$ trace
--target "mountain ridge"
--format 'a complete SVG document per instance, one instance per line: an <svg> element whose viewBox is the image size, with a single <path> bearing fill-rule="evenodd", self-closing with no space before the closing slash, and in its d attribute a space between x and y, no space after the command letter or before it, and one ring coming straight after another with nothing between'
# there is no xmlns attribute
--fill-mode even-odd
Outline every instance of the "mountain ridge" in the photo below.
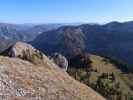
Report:
<svg viewBox="0 0 133 100"><path fill-rule="evenodd" d="M41 33L49 30L56 29L61 26L63 25L57 24L40 24L36 25L22 24L16 24L4 23L0 23L0 37L2 37L6 39L17 41L30 41L34 39L37 35Z"/></svg>
<svg viewBox="0 0 133 100"><path fill-rule="evenodd" d="M133 42L133 30L132 26L133 26L132 22L126 22L122 23L116 22L111 22L111 23L103 25L94 24L96 25L85 24L77 26L69 26L61 27L58 29L46 32L43 33L36 37L35 40L34 40L30 43L37 48L43 51L48 51L48 49L51 48L50 53L53 52L61 52L61 49L65 48L64 51L65 53L62 54L65 54L69 50L65 49L69 46L73 45L73 47L75 47L80 51L85 51L94 54L109 56L111 56L121 60L128 63L131 65L133 64L131 60L133 56L132 54L133 48L132 44ZM72 39L68 39L67 34L68 33L71 33L73 34L70 34L71 38ZM74 48L72 48L68 49L72 51L76 49ZM46 47L42 45L46 45L48 48L44 48ZM76 28L77 30L79 29L80 31L76 31L75 33ZM67 33L66 31L65 30L70 30ZM72 44L75 43L79 43L75 45ZM62 40L58 40L61 38L63 38ZM63 29L64 31L59 31ZM77 38L77 33L79 34ZM50 33L51 35L51 36L49 35ZM73 31L73 33L71 32ZM59 34L59 38L58 36Z"/></svg>

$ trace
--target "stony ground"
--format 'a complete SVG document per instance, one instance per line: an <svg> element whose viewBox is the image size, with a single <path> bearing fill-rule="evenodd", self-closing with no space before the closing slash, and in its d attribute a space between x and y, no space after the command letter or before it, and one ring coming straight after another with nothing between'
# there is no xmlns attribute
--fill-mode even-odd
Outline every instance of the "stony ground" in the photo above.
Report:
<svg viewBox="0 0 133 100"><path fill-rule="evenodd" d="M22 60L17 58L12 58L4 57L0 56L0 100L104 100L104 98L91 89L84 85L78 82L72 78L65 72L60 69L46 57L45 56L44 65L35 65L27 61Z"/></svg>

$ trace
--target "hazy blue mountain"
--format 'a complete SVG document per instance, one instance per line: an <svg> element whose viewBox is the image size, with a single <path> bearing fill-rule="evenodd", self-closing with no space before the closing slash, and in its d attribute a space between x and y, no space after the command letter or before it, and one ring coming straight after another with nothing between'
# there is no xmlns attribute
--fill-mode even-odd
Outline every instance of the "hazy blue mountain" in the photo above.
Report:
<svg viewBox="0 0 133 100"><path fill-rule="evenodd" d="M4 23L0 23L0 37L11 40L18 41L30 41L34 39L37 35L43 32L49 31L50 30L55 29L63 25L59 24L42 24L38 25L34 24L36 25L32 24L12 24Z"/></svg>
<svg viewBox="0 0 133 100"><path fill-rule="evenodd" d="M0 38L0 53L7 49L8 48L12 45L14 44L14 42L9 40L3 39L5 38Z"/></svg>

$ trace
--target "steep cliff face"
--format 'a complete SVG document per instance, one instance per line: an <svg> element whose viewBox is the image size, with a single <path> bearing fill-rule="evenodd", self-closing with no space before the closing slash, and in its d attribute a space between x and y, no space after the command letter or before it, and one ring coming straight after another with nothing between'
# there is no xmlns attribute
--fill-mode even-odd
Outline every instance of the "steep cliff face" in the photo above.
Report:
<svg viewBox="0 0 133 100"><path fill-rule="evenodd" d="M0 56L0 94L1 92L0 100L105 100L104 98L90 88L78 82L69 76L66 72L62 71L59 67L50 60L43 54L43 63L37 64L24 60L22 60L17 57L10 58L8 57L4 57ZM24 45L22 42L21 44L22 49L23 49L28 45ZM20 42L19 45L20 47Z"/></svg>

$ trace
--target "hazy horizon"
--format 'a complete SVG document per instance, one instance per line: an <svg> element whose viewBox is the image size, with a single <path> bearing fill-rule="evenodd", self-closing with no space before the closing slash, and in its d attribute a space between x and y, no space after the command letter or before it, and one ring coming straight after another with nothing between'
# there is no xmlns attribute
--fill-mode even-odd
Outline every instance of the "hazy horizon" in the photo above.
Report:
<svg viewBox="0 0 133 100"><path fill-rule="evenodd" d="M64 25L62 24L69 25L74 25L78 24L76 25L85 24L97 24L102 25L107 24L113 22L117 22L122 23L129 22L133 21L133 20L127 20L123 21L111 20L113 21L101 22L102 23L98 22L100 23L96 22L65 22L67 23L61 22L44 22L40 23L39 22L37 23L36 23L32 22L34 23L27 22L23 23L11 22L4 22L0 21L0 23L7 24L12 24L25 25L41 25L45 24L43 25L56 24L60 24Z"/></svg>

